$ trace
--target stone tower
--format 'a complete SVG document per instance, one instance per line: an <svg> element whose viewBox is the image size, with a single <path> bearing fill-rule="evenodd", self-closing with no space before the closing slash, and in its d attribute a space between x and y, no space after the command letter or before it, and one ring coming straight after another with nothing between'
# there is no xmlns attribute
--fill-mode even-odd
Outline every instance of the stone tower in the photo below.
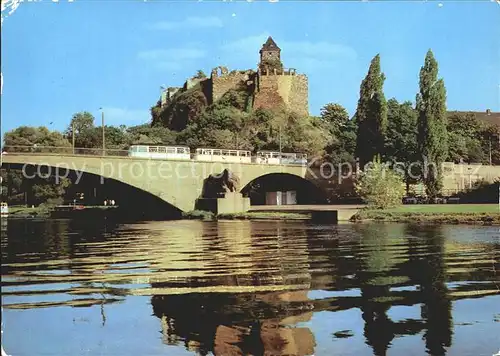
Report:
<svg viewBox="0 0 500 356"><path fill-rule="evenodd" d="M280 56L281 50L270 35L267 40L263 45L260 51L260 59L259 68L264 72L268 71L271 72L275 69L278 70L282 70L283 67Z"/></svg>

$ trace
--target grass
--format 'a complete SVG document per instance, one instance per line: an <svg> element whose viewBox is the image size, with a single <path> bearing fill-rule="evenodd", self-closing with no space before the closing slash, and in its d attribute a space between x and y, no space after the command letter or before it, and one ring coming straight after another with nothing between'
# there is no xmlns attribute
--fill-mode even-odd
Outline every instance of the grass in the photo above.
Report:
<svg viewBox="0 0 500 356"><path fill-rule="evenodd" d="M402 205L398 207L384 210L385 212L398 213L424 213L428 214L433 213L500 213L500 209L498 204L413 204L409 205Z"/></svg>
<svg viewBox="0 0 500 356"><path fill-rule="evenodd" d="M215 216L216 215L211 212L200 210L193 210L182 214L183 218L188 219L193 219L206 221L210 221L215 220Z"/></svg>
<svg viewBox="0 0 500 356"><path fill-rule="evenodd" d="M46 206L41 205L41 206L36 207L32 208L33 207L17 206L9 206L9 216L27 217L30 216L48 216L49 214L49 208Z"/></svg>
<svg viewBox="0 0 500 356"><path fill-rule="evenodd" d="M371 220L397 222L432 223L465 224L477 224L500 225L500 210L497 204L440 204L438 205L404 205L389 209L380 210L367 208L360 211L354 216L352 220L357 221Z"/></svg>

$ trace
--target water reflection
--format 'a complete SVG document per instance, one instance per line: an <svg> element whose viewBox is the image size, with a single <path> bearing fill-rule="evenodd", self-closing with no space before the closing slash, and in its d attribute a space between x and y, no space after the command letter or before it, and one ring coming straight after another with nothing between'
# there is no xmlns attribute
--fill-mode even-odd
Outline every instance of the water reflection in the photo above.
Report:
<svg viewBox="0 0 500 356"><path fill-rule="evenodd" d="M69 221L42 221L30 223L9 222L6 238L2 232L2 303L5 308L33 310L42 307L98 305L102 326L106 326L109 309L105 304L128 300L132 296L147 296L162 334L161 340L168 349L181 348L204 355L212 353L216 355L309 355L338 350L347 355L339 331L346 329L346 341L359 354L386 355L391 348L409 351L399 340L415 335L421 337L427 354L444 356L458 341L454 336L457 326L454 319L463 317L454 310L454 302L474 298L499 297L499 245L497 229L485 227L463 227L417 226L397 224L372 224L323 226L300 223L232 221L207 223L192 221L161 222L115 226L96 222L92 225ZM335 320L352 311L359 311L359 316L351 313L349 327L335 328L327 320ZM490 335L498 333L498 323L492 324ZM476 346L493 350L499 345L481 345ZM325 327L331 336L324 339ZM370 349L360 349L360 342Z"/></svg>

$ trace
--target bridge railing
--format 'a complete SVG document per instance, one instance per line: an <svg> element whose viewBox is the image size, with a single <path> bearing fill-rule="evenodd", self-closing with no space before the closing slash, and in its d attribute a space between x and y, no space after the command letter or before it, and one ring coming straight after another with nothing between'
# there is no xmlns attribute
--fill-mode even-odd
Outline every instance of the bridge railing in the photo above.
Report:
<svg viewBox="0 0 500 356"><path fill-rule="evenodd" d="M128 156L128 150L118 149L105 149L99 148L61 147L37 145L14 145L6 145L2 147L2 154L16 153L20 153L52 155L76 155L99 156L113 156L124 157Z"/></svg>

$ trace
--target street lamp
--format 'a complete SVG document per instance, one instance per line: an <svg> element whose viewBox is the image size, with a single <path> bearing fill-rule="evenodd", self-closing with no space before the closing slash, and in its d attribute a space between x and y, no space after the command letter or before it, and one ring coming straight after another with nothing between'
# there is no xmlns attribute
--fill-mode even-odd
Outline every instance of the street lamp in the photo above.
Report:
<svg viewBox="0 0 500 356"><path fill-rule="evenodd" d="M104 115L104 111L102 107L100 107L99 110L101 110L102 129L102 154L104 157L105 153L105 132Z"/></svg>
<svg viewBox="0 0 500 356"><path fill-rule="evenodd" d="M73 119L71 123L72 125L72 146L73 156L75 153L75 128L74 121Z"/></svg>

